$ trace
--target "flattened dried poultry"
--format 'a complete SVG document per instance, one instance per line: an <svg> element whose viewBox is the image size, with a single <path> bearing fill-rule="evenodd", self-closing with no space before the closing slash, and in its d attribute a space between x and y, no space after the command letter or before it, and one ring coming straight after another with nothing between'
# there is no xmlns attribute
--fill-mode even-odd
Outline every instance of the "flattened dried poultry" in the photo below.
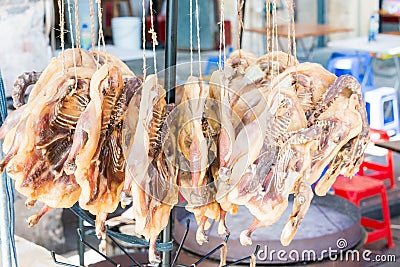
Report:
<svg viewBox="0 0 400 267"><path fill-rule="evenodd" d="M79 65L75 75L75 70L68 68L64 73L56 73L53 77L42 74L33 88L41 97L32 98L23 106L8 117L0 132L9 145L3 147L6 155L1 164L2 168L6 167L11 176L16 180L15 186L18 191L28 197L27 206L33 205L38 199L46 205L37 215L30 218L29 223L33 226L47 210L48 206L54 208L60 207L67 208L73 205L77 200L81 191L73 175L64 172L64 163L70 150L72 142L71 134L75 129L77 120L89 101L89 87L90 79L95 70L96 65L93 59L89 60L90 56L86 51L76 50L77 61L88 65ZM59 69L61 64L61 56L58 56L43 73L52 73L53 69ZM21 99L24 92L16 88L15 99ZM65 52L70 55L71 50ZM38 87L44 84L44 88Z"/></svg>
<svg viewBox="0 0 400 267"><path fill-rule="evenodd" d="M130 99L137 89L141 84L140 80L134 76L125 86L122 80L122 74L119 67L109 63L105 63L92 77L90 91L91 100L79 119L74 136L74 140L68 160L67 165L68 166L67 173L74 173L78 182L82 189L82 193L79 199L79 203L81 207L96 215L96 232L98 236L105 234L105 222L108 213L115 211L117 207L125 176L125 159L122 152L122 135L121 128L127 105Z"/></svg>
<svg viewBox="0 0 400 267"><path fill-rule="evenodd" d="M168 152L174 153L174 151L163 149L163 144L162 135L164 118L171 110L174 106L166 106L165 98L165 90L158 83L158 78L154 75L149 75L142 86L140 105L138 101L132 102L128 108L127 120L125 124L126 148L127 161L126 178L124 186L123 198L125 199L130 195L133 199L133 203L132 207L136 223L135 226L135 231L150 240L149 259L151 263L161 262L156 249L156 243L158 235L167 224L169 220L170 211L177 202L178 192L176 184L177 172ZM138 118L134 119L137 113Z"/></svg>

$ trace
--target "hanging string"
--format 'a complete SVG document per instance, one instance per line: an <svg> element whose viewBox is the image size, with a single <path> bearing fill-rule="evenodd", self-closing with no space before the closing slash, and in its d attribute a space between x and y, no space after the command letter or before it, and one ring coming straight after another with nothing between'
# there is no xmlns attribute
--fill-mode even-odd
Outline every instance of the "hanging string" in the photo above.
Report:
<svg viewBox="0 0 400 267"><path fill-rule="evenodd" d="M146 58L146 24L145 17L146 13L145 0L142 0L142 40L143 58L143 80L147 79L146 78L147 73Z"/></svg>
<svg viewBox="0 0 400 267"><path fill-rule="evenodd" d="M75 18L75 23L76 41L76 47L79 48L80 48L80 33L79 18L78 1L79 0L74 0L74 4Z"/></svg>
<svg viewBox="0 0 400 267"><path fill-rule="evenodd" d="M244 0L237 0L238 14L238 25L237 32L238 30L237 37L238 35L237 41L237 45L239 52L239 58L241 58L241 50L240 52L241 46L241 31L244 25L243 24L242 16L243 17L242 11L244 4Z"/></svg>
<svg viewBox="0 0 400 267"><path fill-rule="evenodd" d="M294 63L297 67L297 60L296 62L297 56L296 40L295 35L295 24L294 15L295 17L294 10L294 4L293 0L291 0L290 10L291 16L291 25L292 45L294 60L295 61ZM297 78L297 75L296 76Z"/></svg>
<svg viewBox="0 0 400 267"><path fill-rule="evenodd" d="M62 70L64 75L65 69L65 64L64 49L65 45L64 34L64 26L65 20L64 16L65 12L64 7L65 5L64 0L58 0L58 4L60 20L59 25L60 29L61 47L62 53L61 51L62 57Z"/></svg>
<svg viewBox="0 0 400 267"><path fill-rule="evenodd" d="M223 62L225 62L226 53L225 46L226 46L225 39L225 31L224 20L225 22L224 15L224 0L219 0L221 1L220 6L220 29L219 52L219 60L218 64L219 66L219 70L222 70L222 66ZM223 59L222 56L222 50L223 52Z"/></svg>
<svg viewBox="0 0 400 267"><path fill-rule="evenodd" d="M266 49L267 53L270 53L271 51L271 4L270 0L267 0L266 3L266 24L267 30L266 45Z"/></svg>
<svg viewBox="0 0 400 267"><path fill-rule="evenodd" d="M291 44L292 44L291 32L292 28L291 22L291 15L292 17L290 5L291 5L291 0L286 0L287 4L288 17L287 32L288 47L287 49L288 57L288 61L290 60L292 53L292 48Z"/></svg>
<svg viewBox="0 0 400 267"><path fill-rule="evenodd" d="M152 37L153 55L154 73L157 74L156 55L156 51L155 49L158 44L157 38L157 34L154 29L153 9L153 0L150 0L150 6L151 24L151 28L149 31Z"/></svg>
<svg viewBox="0 0 400 267"><path fill-rule="evenodd" d="M189 14L190 20L190 64L190 73L192 77L193 75L193 0L190 0L190 10Z"/></svg>
<svg viewBox="0 0 400 267"><path fill-rule="evenodd" d="M91 34L91 45L93 51L95 47L95 37L94 16L94 11L93 2L92 0L88 0L89 2L90 14L90 18L91 30L90 28Z"/></svg>
<svg viewBox="0 0 400 267"><path fill-rule="evenodd" d="M275 13L274 11L276 7L275 4L276 4L275 0L273 0L272 5L272 12L271 27L272 25L271 34L271 55L270 59L271 63L271 73L272 78L274 77L275 73L275 68L274 59L275 43L274 38L275 40Z"/></svg>
<svg viewBox="0 0 400 267"><path fill-rule="evenodd" d="M98 9L98 21L99 25L98 42L98 51L100 51L101 43L103 46L103 51L106 52L105 42L104 38L102 22L102 13L101 0L96 0L97 5ZM106 56L106 58L106 63L108 60ZM98 56L98 61L99 59L99 54Z"/></svg>
<svg viewBox="0 0 400 267"><path fill-rule="evenodd" d="M196 8L196 23L197 33L197 37L198 53L199 77L202 78L202 74L201 59L201 55L200 38L200 25L199 20L200 22L199 15L199 9L198 0L195 0Z"/></svg>
<svg viewBox="0 0 400 267"><path fill-rule="evenodd" d="M227 61L226 60L226 45L225 26L224 9L224 0L221 0L222 10L222 21L223 37L223 62Z"/></svg>
<svg viewBox="0 0 400 267"><path fill-rule="evenodd" d="M76 63L76 58L74 46L74 38L72 30L70 31L71 45L73 56L74 71L75 79L75 90L77 87L78 83ZM72 29L72 24L71 5L70 0L67 0L68 8L68 13L69 19L70 29Z"/></svg>
<svg viewBox="0 0 400 267"><path fill-rule="evenodd" d="M275 30L275 35L273 40L275 41L275 49L276 47L275 55L278 60L279 43L278 40L278 33L277 16L277 7L276 0L274 0L274 6L273 10L274 14L273 15L274 19L274 23L273 23ZM279 66L277 66L277 75L279 75Z"/></svg>

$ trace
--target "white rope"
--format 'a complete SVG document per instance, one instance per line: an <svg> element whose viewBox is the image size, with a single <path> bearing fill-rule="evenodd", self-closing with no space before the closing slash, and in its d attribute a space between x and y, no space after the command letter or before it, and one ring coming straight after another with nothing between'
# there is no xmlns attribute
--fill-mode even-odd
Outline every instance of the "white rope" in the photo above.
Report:
<svg viewBox="0 0 400 267"><path fill-rule="evenodd" d="M150 6L151 24L151 28L149 31L152 37L153 55L154 73L157 74L156 50L155 49L156 45L158 45L157 36L157 34L154 29L153 14L153 0L150 0Z"/></svg>
<svg viewBox="0 0 400 267"><path fill-rule="evenodd" d="M223 24L222 22L223 34L223 55L224 57L223 56L224 63L225 65L226 59L226 43L225 30L225 26L224 21L225 23L224 12L224 0L221 0L222 4L221 3L222 7L222 20Z"/></svg>
<svg viewBox="0 0 400 267"><path fill-rule="evenodd" d="M80 48L80 31L79 18L78 1L79 0L74 0L74 4L75 18L75 24L76 42L76 47L79 48Z"/></svg>
<svg viewBox="0 0 400 267"><path fill-rule="evenodd" d="M94 9L92 0L87 0L89 1L90 15L90 23L91 29L90 27L91 35L91 40L92 44L91 46L93 51L95 48L95 37L94 16Z"/></svg>
<svg viewBox="0 0 400 267"><path fill-rule="evenodd" d="M295 61L294 63L297 67L297 60L296 62L297 56L296 40L295 35L295 29L294 12L294 4L293 0L290 1L292 2L290 6L291 14L291 23L292 27L291 31L292 37L292 45L294 60Z"/></svg>
<svg viewBox="0 0 400 267"><path fill-rule="evenodd" d="M58 4L60 20L59 25L60 29L61 47L62 53L61 51L62 61L62 70L64 75L65 69L65 64L64 49L65 45L64 34L64 26L65 20L64 16L65 12L64 7L65 5L64 0L58 0Z"/></svg>
<svg viewBox="0 0 400 267"><path fill-rule="evenodd" d="M146 68L147 67L146 64L146 27L145 17L146 13L145 0L142 0L142 36L143 34L142 40L143 58L143 80L147 79L146 78L147 71Z"/></svg>
<svg viewBox="0 0 400 267"><path fill-rule="evenodd" d="M287 4L288 17L287 32L288 48L287 47L288 59L289 59L292 54L292 48L291 43L292 45L291 28L291 10L290 6L291 4L291 0L286 0Z"/></svg>
<svg viewBox="0 0 400 267"><path fill-rule="evenodd" d="M199 13L199 9L198 0L195 0L196 8L196 19L197 37L198 51L198 55L199 73L199 77L202 78L202 74L201 59L201 55L200 38L200 34Z"/></svg>
<svg viewBox="0 0 400 267"><path fill-rule="evenodd" d="M275 40L274 42L275 34L275 14L274 9L275 11L276 5L275 7L276 1L274 0L272 2L272 19L271 23L272 27L271 38L271 62L275 61L274 60L273 58L275 49ZM275 64L271 64L271 67L272 79L274 78L275 68Z"/></svg>
<svg viewBox="0 0 400 267"><path fill-rule="evenodd" d="M190 0L190 10L189 14L190 20L190 64L190 73L192 77L193 75L193 0Z"/></svg>
<svg viewBox="0 0 400 267"><path fill-rule="evenodd" d="M74 46L74 38L72 30L72 22L71 7L70 0L67 0L68 7L68 11L69 21L71 32L70 30L71 46L73 54L74 71L75 77L75 89L76 89L78 84L77 77L76 59L75 51Z"/></svg>
<svg viewBox="0 0 400 267"><path fill-rule="evenodd" d="M267 27L266 48L267 53L270 53L271 51L271 5L270 7L271 3L270 0L267 0L266 3L266 27Z"/></svg>
<svg viewBox="0 0 400 267"><path fill-rule="evenodd" d="M96 0L97 5L98 9L98 21L99 25L98 42L98 50L100 53L101 43L103 46L103 51L106 52L106 49L104 37L102 23L102 13L101 0ZM106 56L106 61L107 63L108 59Z"/></svg>
<svg viewBox="0 0 400 267"><path fill-rule="evenodd" d="M219 52L219 61L218 66L219 64L219 70L222 70L222 62L225 62L226 53L225 46L225 37L224 18L224 0L219 0L221 1L220 8L220 29ZM222 49L223 51L223 59L222 56Z"/></svg>

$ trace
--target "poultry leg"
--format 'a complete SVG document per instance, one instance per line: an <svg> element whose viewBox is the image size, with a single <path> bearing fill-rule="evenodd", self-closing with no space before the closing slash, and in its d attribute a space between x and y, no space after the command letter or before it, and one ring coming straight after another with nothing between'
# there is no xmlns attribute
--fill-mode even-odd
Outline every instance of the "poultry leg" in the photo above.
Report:
<svg viewBox="0 0 400 267"><path fill-rule="evenodd" d="M310 206L313 196L313 192L311 188L310 184L309 184L303 180L298 183L295 187L295 197L294 201L291 215L284 227L282 231L280 240L282 245L285 246L289 245L297 231L298 227L301 223L305 216Z"/></svg>

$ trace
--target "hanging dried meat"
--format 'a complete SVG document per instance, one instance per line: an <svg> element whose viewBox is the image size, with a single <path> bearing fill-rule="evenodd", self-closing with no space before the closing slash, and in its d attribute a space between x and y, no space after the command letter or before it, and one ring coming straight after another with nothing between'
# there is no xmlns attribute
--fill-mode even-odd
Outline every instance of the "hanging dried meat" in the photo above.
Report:
<svg viewBox="0 0 400 267"><path fill-rule="evenodd" d="M135 221L135 232L143 236L150 241L149 254L149 261L154 264L161 261L156 249L156 243L158 236L168 223L171 210L178 200L177 175L177 170L174 161L175 157L173 147L164 147L165 139L170 139L167 143L174 142L174 137L166 133L170 130L163 126L169 113L173 110L173 105L166 105L164 88L158 84L158 79L156 75L151 75L146 78L143 84L140 95L140 99L131 102L128 108L128 117L124 125L125 145L125 152L127 160L126 175L122 200L125 201L129 198L132 198L132 205Z"/></svg>
<svg viewBox="0 0 400 267"><path fill-rule="evenodd" d="M28 198L27 206L31 206L38 200L46 204L44 208L36 215L29 218L29 224L34 225L49 208L67 208L72 206L77 200L81 192L73 174L67 174L64 169L64 164L70 151L72 143L72 134L76 128L77 121L89 102L89 86L91 77L96 70L97 65L89 53L83 50L75 49L76 59L76 69L71 62L64 62L66 70L62 71L62 55L56 57L40 76L33 89L27 103L11 113L0 130L1 137L5 139L3 150L6 155L0 164L2 170L6 167L9 174L16 181L15 185L17 190ZM23 99L26 85L17 88L14 99ZM72 57L73 50L66 50L65 57Z"/></svg>

